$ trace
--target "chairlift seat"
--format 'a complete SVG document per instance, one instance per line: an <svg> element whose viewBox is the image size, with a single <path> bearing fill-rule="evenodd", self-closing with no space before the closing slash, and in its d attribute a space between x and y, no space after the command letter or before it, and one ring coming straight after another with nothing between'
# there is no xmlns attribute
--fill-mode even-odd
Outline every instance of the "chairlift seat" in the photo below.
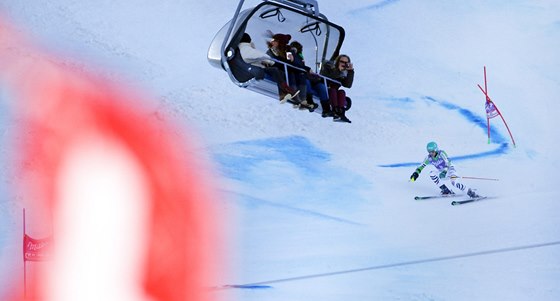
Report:
<svg viewBox="0 0 560 301"><path fill-rule="evenodd" d="M319 12L317 1L313 0L265 0L254 7L242 11L244 0L240 0L234 16L216 35L210 46L208 53L208 59L211 65L222 68L228 73L230 80L238 86L273 98L278 100L278 89L276 83L265 77L264 71L242 60L237 46L244 32L250 33L257 47L263 47L264 40L261 40L265 31L270 30L275 33L283 33L292 35L292 41L296 40L303 45L307 65L317 72L323 62L334 59L338 55L346 33L342 27L329 21L326 16ZM314 97L318 101L318 97Z"/></svg>

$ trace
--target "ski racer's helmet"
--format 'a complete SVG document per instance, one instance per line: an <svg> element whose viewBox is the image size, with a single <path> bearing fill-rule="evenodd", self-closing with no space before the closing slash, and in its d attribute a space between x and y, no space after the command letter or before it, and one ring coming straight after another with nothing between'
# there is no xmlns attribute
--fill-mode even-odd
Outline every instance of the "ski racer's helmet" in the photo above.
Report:
<svg viewBox="0 0 560 301"><path fill-rule="evenodd" d="M438 151L438 147L436 143L432 141L433 142L429 142L426 147L428 152L430 153L431 152L436 152Z"/></svg>

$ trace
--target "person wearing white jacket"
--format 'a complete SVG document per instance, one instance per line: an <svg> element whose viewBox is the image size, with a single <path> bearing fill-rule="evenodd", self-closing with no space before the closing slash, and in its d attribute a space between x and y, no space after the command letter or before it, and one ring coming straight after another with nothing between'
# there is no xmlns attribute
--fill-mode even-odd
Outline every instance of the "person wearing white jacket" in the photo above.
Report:
<svg viewBox="0 0 560 301"><path fill-rule="evenodd" d="M283 103L295 97L299 92L290 87L286 83L284 74L277 68L272 66L276 63L264 52L258 50L252 42L249 34L244 33L238 46L241 57L246 62L258 68L262 68L265 74L269 75L276 84L277 82L280 102Z"/></svg>

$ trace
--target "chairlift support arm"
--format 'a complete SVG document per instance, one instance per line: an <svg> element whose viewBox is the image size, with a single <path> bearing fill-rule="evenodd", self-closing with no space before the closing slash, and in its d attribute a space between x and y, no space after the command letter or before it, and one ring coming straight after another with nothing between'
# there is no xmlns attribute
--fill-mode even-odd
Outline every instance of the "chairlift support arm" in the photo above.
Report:
<svg viewBox="0 0 560 301"><path fill-rule="evenodd" d="M229 66L227 63L227 57L223 55L225 52L226 46L229 42L231 34L231 33L237 22L237 19L242 8L244 4L245 0L240 0L238 5L227 32L221 47L221 61L223 68L226 68L227 73L230 74L229 70L230 70Z"/></svg>
<svg viewBox="0 0 560 301"><path fill-rule="evenodd" d="M278 0L270 1L266 0L265 2L276 2L284 4L293 7L297 9L302 9L312 14L317 17L320 14L319 9L318 2L315 0Z"/></svg>

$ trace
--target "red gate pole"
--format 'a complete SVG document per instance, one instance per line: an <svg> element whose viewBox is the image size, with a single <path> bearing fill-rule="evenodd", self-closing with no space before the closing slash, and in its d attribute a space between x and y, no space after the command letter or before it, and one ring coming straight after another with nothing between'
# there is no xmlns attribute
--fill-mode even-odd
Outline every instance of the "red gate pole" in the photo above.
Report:
<svg viewBox="0 0 560 301"><path fill-rule="evenodd" d="M26 265L25 250L25 246L26 226L26 221L25 208L23 208L23 239L22 248L23 262L24 268L23 275L24 279L23 283L24 289L24 300L27 299L27 293L26 295L27 290L26 279Z"/></svg>
<svg viewBox="0 0 560 301"><path fill-rule="evenodd" d="M487 96L488 94L487 81L486 70L486 66L484 66L484 79L485 89L484 91ZM488 97L487 100L488 102Z"/></svg>
<svg viewBox="0 0 560 301"><path fill-rule="evenodd" d="M513 137L511 132L506 121L505 120L498 108L496 106L496 109L498 113L502 119L506 127L506 129L507 129L511 139L512 139L513 146L516 147L516 144Z"/></svg>
<svg viewBox="0 0 560 301"><path fill-rule="evenodd" d="M504 123L512 141L514 147L516 147L516 145L513 137L508 125L500 111L497 106L493 102L488 95L482 88L479 84L478 86L483 93L485 94L487 101L488 102L492 102L498 114L501 118Z"/></svg>
<svg viewBox="0 0 560 301"><path fill-rule="evenodd" d="M487 79L486 70L486 66L484 66L484 84L485 88L483 92L485 93L486 97L486 101L488 104L489 100L488 96ZM490 144L491 140L490 134L491 136L490 129L490 119L487 115L487 124L488 140L488 144Z"/></svg>

